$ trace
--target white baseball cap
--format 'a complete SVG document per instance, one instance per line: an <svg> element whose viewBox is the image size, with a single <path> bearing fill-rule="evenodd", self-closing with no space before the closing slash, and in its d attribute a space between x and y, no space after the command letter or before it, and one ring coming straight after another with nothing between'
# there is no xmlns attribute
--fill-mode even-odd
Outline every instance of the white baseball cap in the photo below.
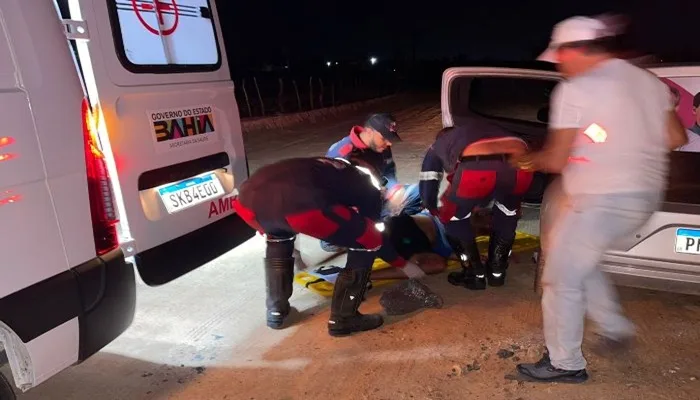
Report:
<svg viewBox="0 0 700 400"><path fill-rule="evenodd" d="M614 36L614 32L602 21L594 18L579 16L575 16L562 21L555 26L552 33L550 43L548 47L536 60L549 62L553 63L557 63L556 54L557 47L569 43L596 40L608 36Z"/></svg>

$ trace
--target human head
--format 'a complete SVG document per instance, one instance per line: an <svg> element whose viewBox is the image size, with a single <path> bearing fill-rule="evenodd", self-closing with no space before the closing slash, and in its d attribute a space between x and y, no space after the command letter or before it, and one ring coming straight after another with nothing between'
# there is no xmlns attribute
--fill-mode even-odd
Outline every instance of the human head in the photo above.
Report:
<svg viewBox="0 0 700 400"><path fill-rule="evenodd" d="M577 16L565 20L557 24L553 30L550 43L547 49L538 59L556 64L558 70L568 77L572 77L584 73L597 65L601 62L614 57L612 49L617 42L617 32L599 19L587 17Z"/></svg>
<svg viewBox="0 0 700 400"><path fill-rule="evenodd" d="M693 111L695 115L696 119L696 124L700 126L700 92L699 92L694 96L693 103Z"/></svg>
<svg viewBox="0 0 700 400"><path fill-rule="evenodd" d="M360 135L363 142L371 149L376 152L380 153L391 147L392 143L397 142L401 140L397 133L396 119L390 113L378 113L370 115L364 124L363 131Z"/></svg>
<svg viewBox="0 0 700 400"><path fill-rule="evenodd" d="M401 257L408 260L413 256L420 253L428 253L432 251L432 246L428 237L411 216L403 214L390 217L384 221L385 227L384 233L394 248Z"/></svg>

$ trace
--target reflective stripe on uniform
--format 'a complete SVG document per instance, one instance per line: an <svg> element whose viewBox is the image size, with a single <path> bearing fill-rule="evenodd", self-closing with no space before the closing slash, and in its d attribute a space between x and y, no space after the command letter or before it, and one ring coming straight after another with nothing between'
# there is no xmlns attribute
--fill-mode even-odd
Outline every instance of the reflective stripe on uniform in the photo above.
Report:
<svg viewBox="0 0 700 400"><path fill-rule="evenodd" d="M443 172L429 171L421 171L419 175L419 179L424 181L433 180L441 180L443 176Z"/></svg>
<svg viewBox="0 0 700 400"><path fill-rule="evenodd" d="M504 205L497 201L496 200L495 204L499 210L501 210L505 215L510 217L518 215L517 214L517 210L510 210L504 206Z"/></svg>
<svg viewBox="0 0 700 400"><path fill-rule="evenodd" d="M369 249L365 248L349 248L347 249L351 251L366 252L372 252L377 251L382 247L381 245L374 248Z"/></svg>
<svg viewBox="0 0 700 400"><path fill-rule="evenodd" d="M457 218L456 216L451 217L450 220L451 221L457 221L464 220L470 218L471 214L471 212L465 216L461 218Z"/></svg>
<svg viewBox="0 0 700 400"><path fill-rule="evenodd" d="M271 238L266 235L264 235L265 238L267 242L272 243L279 243L284 242L291 241L295 240L296 236L296 235L293 236L289 238Z"/></svg>

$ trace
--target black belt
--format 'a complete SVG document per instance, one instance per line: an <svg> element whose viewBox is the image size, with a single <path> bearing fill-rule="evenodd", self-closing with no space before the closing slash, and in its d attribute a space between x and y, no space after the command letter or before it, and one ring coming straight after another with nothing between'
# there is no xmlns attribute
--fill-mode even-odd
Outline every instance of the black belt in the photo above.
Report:
<svg viewBox="0 0 700 400"><path fill-rule="evenodd" d="M508 155L504 154L489 154L485 155L477 155L463 156L460 158L460 162L477 161L488 161L493 160L507 162L508 160Z"/></svg>

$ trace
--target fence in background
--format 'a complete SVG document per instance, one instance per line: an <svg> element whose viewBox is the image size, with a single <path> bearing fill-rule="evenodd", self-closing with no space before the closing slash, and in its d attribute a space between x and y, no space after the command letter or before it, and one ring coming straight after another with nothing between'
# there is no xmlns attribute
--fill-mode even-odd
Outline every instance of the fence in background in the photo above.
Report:
<svg viewBox="0 0 700 400"><path fill-rule="evenodd" d="M317 76L299 77L283 76L271 74L262 74L235 80L235 92L241 118L264 117L306 111L356 102L389 95L399 91L399 79L394 75L390 74L356 75L348 77L330 76L321 77Z"/></svg>

